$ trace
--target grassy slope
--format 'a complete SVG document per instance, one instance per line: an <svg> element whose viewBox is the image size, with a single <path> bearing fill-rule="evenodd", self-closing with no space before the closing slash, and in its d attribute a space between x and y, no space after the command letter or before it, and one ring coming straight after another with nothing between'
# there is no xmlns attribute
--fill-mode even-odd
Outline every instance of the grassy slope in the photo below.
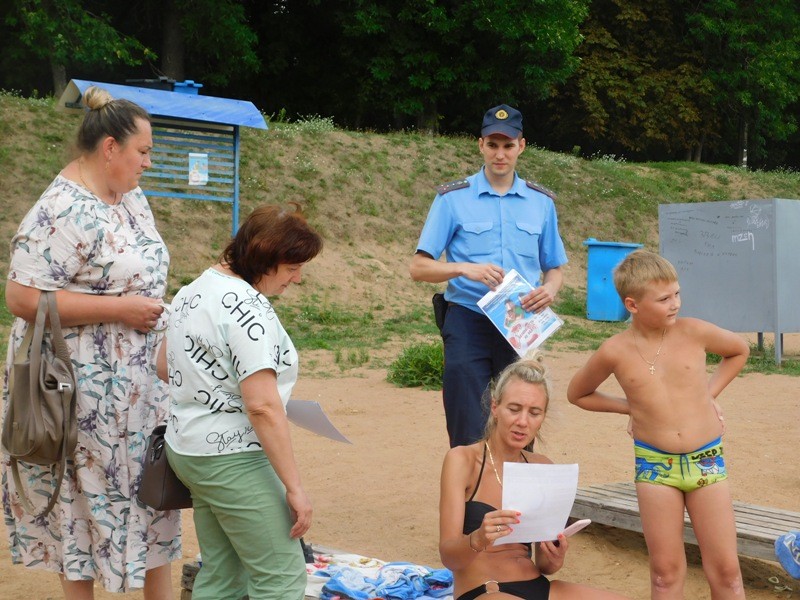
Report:
<svg viewBox="0 0 800 600"><path fill-rule="evenodd" d="M472 173L482 164L474 139L465 137L433 137L406 132L386 135L336 130L324 119L293 124L274 124L269 131L242 130L241 191L242 216L262 202L300 201L326 239L325 253L309 267L306 284L280 300L285 320L301 348L333 353L341 368L365 363L384 364L408 339L427 338L435 334L428 311L430 293L436 286L414 284L408 279L406 266L433 195L433 186ZM660 203L713 201L752 198L800 198L800 174L750 172L731 167L688 163L629 164L606 157L590 161L529 147L519 161L519 173L557 191L560 225L571 261L561 311L580 315L585 285L585 238L643 243L657 249L657 208ZM0 93L0 238L9 241L23 215L68 159L67 150L80 118L55 111L52 101L23 99ZM157 199L151 202L161 231L171 251L170 295L214 261L230 232L230 207L213 203ZM563 338L582 341L606 335L614 326L596 325L572 318ZM0 273L6 274L8 255L0 256Z"/></svg>

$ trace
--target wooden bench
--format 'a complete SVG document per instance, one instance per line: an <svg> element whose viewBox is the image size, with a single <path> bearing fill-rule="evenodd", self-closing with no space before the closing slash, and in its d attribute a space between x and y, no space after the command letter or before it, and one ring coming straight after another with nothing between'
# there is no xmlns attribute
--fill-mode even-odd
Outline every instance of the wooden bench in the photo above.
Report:
<svg viewBox="0 0 800 600"><path fill-rule="evenodd" d="M737 529L738 551L740 555L776 562L774 543L777 537L792 530L800 530L800 513L733 501ZM633 482L627 482L589 486L578 489L570 517L577 519L590 518L593 522L642 533L642 528L635 488ZM686 543L697 545L697 540L694 534L688 515L684 513L684 539Z"/></svg>

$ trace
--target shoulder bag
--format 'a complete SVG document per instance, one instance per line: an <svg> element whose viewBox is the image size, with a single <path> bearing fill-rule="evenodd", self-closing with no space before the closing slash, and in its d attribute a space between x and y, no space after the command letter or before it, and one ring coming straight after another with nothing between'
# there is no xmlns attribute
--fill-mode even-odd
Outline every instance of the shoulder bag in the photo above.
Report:
<svg viewBox="0 0 800 600"><path fill-rule="evenodd" d="M137 495L139 500L146 505L157 510L173 510L193 507L189 490L178 478L170 466L167 459L165 437L166 425L159 425L154 429L149 438L143 465L141 481Z"/></svg>
<svg viewBox="0 0 800 600"><path fill-rule="evenodd" d="M72 455L77 444L77 420L76 413L77 393L75 376L67 347L62 332L54 292L41 291L35 323L29 326L17 352L9 376L8 408L2 431L2 446L8 455L17 493L21 504L28 513L43 517L52 510L58 499L66 468L67 457ZM55 488L46 508L38 514L24 489L19 472L18 462L52 467L54 471ZM44 333L48 317L54 354L52 362L43 361Z"/></svg>

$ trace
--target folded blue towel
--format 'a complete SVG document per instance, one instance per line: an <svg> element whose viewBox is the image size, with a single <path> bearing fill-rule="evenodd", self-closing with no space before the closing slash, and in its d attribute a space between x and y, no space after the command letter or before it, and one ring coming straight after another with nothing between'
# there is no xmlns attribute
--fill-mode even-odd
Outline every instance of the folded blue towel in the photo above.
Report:
<svg viewBox="0 0 800 600"><path fill-rule="evenodd" d="M441 598L452 594L453 586L452 572L446 569L431 570L430 568L403 562L394 562L383 565L374 578L367 577L351 567L334 565L315 572L316 575L331 577L322 588L320 600L331 600L335 598L354 600L368 600L376 597L387 600L408 600Z"/></svg>
<svg viewBox="0 0 800 600"><path fill-rule="evenodd" d="M800 531L793 531L780 536L775 540L775 548L776 556L784 569L795 579L800 579Z"/></svg>

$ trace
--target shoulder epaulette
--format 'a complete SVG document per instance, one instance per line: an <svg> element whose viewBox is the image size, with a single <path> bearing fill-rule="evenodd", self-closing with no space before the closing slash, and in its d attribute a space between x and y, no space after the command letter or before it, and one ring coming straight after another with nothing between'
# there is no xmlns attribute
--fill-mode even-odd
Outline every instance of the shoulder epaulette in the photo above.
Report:
<svg viewBox="0 0 800 600"><path fill-rule="evenodd" d="M530 188L540 192L546 195L552 199L556 201L557 195L553 191L535 182L526 179L526 185Z"/></svg>
<svg viewBox="0 0 800 600"><path fill-rule="evenodd" d="M469 187L469 181L466 179L462 179L439 185L436 188L438 194L442 195L452 191Z"/></svg>

